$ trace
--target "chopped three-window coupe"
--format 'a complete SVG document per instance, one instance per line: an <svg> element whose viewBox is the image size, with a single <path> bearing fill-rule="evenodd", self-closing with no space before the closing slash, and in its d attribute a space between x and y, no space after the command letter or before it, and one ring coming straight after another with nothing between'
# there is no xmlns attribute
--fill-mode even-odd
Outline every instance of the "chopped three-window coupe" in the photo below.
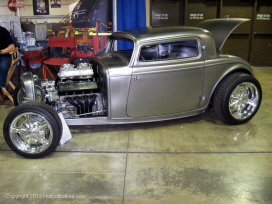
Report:
<svg viewBox="0 0 272 204"><path fill-rule="evenodd" d="M232 31L239 25L249 19L214 19L203 21L195 27L150 27L118 32L113 33L104 55L100 57L91 59L90 63L70 64L61 65L57 81L41 80L31 73L24 73L21 77L21 84L14 94L14 99L17 106L7 117L4 124L4 137L10 148L19 155L29 158L42 158L55 150L63 136L62 135L64 122L69 125L97 125L133 123L166 120L191 116L203 113L211 107L222 121L228 124L236 125L246 123L255 115L260 105L262 96L261 86L254 76L252 68L246 61L238 57L221 54L222 46Z"/></svg>

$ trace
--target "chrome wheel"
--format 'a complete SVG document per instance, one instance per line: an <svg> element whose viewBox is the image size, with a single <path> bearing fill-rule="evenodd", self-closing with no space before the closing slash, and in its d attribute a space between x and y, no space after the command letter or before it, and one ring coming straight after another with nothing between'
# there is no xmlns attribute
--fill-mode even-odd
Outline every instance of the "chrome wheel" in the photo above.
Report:
<svg viewBox="0 0 272 204"><path fill-rule="evenodd" d="M14 105L17 106L23 103L25 99L25 92L21 86L19 86L15 89L13 97L14 101ZM46 101L45 94L41 87L37 85L35 85L34 89L35 97L35 101L40 102L41 102L45 103Z"/></svg>
<svg viewBox="0 0 272 204"><path fill-rule="evenodd" d="M9 132L10 138L15 147L20 151L30 154L35 154L40 153L44 151L51 145L53 138L53 133L52 126L46 118L40 114L35 113L31 112L27 112L19 115L14 118L10 126Z"/></svg>
<svg viewBox="0 0 272 204"><path fill-rule="evenodd" d="M22 103L24 99L24 93L22 89L20 88L18 91L18 92L15 98L14 97L15 101L14 99L16 105L18 105Z"/></svg>
<svg viewBox="0 0 272 204"><path fill-rule="evenodd" d="M217 88L214 94L213 103L213 107L215 112L223 122L227 124L238 125L243 124L249 121L257 112L260 106L262 98L262 91L261 86L257 79L252 76L251 75L237 72L230 74L224 78Z"/></svg>
<svg viewBox="0 0 272 204"><path fill-rule="evenodd" d="M32 101L28 101L21 104L11 111L6 118L4 124L3 129L5 141L12 150L19 155L24 157L33 159L40 158L44 157L50 154L56 149L59 144L62 134L62 123L59 117L58 113L45 103Z"/></svg>
<svg viewBox="0 0 272 204"><path fill-rule="evenodd" d="M244 82L237 86L233 91L230 96L229 105L229 109L230 113L235 119L240 120L246 119L252 115L255 111L258 106L259 102L259 95L257 87L252 83L246 82Z"/></svg>

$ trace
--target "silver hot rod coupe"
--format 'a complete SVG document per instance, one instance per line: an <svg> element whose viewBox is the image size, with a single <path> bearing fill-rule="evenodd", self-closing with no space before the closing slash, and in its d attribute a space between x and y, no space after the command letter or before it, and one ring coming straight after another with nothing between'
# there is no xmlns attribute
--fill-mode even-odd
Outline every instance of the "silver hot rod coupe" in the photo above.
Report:
<svg viewBox="0 0 272 204"><path fill-rule="evenodd" d="M242 59L234 56L221 54L222 46L232 31L239 25L249 19L214 19L201 22L195 27L150 27L118 32L113 33L103 56L91 59L90 63L68 64L61 65L57 81L41 80L30 72L24 73L21 77L21 83L14 95L15 104L19 105L10 112L5 121L3 129L6 142L12 150L23 157L32 158L41 158L54 151L62 139L64 121L66 125L97 125L135 123L174 119L200 114L212 107L220 119L225 123L235 125L246 123L255 115L260 105L262 97L261 86L254 76L252 69L248 63Z"/></svg>

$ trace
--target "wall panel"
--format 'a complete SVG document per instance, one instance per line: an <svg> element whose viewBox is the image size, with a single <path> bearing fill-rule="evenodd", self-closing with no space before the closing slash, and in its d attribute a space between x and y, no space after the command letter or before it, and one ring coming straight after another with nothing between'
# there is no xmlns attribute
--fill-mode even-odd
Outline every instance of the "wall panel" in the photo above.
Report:
<svg viewBox="0 0 272 204"><path fill-rule="evenodd" d="M272 0L150 0L151 2L150 21L152 26L166 26L177 25L194 26L203 20L217 18L247 18L251 20L244 23L234 30L223 47L222 54L228 54L235 55L244 59L254 66L272 66L272 60L271 56L272 50Z"/></svg>
<svg viewBox="0 0 272 204"><path fill-rule="evenodd" d="M248 61L249 61L250 47L250 36L252 27L252 21L249 21L244 23L238 27L234 30L232 35L228 38L223 48L222 52L228 54L232 54L240 57ZM221 5L223 6L220 9L220 17L223 18L227 16L230 18L243 18L252 19L252 17L254 6L254 1L252 0L243 1L239 0L234 0L226 1L228 0L223 0Z"/></svg>
<svg viewBox="0 0 272 204"><path fill-rule="evenodd" d="M272 1L262 0L257 0L256 4L253 22L253 28L250 58L250 63L255 66L272 66L272 59L271 55L272 51Z"/></svg>
<svg viewBox="0 0 272 204"><path fill-rule="evenodd" d="M218 12L218 8L219 2L216 0L188 0L186 4L185 17L185 25L190 26L194 26L204 20L209 19L217 18Z"/></svg>
<svg viewBox="0 0 272 204"><path fill-rule="evenodd" d="M151 5L151 25L154 26L166 26L183 25L184 23L184 11L185 9L184 4L184 0L152 0Z"/></svg>

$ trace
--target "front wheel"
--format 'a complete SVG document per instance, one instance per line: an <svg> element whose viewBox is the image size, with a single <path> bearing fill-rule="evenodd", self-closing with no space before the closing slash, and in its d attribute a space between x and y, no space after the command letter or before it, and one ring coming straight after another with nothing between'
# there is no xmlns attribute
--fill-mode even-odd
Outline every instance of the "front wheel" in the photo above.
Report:
<svg viewBox="0 0 272 204"><path fill-rule="evenodd" d="M262 97L262 92L260 84L253 76L247 74L241 73L233 73L228 76L220 83L215 92L213 100L213 107L216 114L220 117L223 122L230 124L236 125L243 124L250 120L254 116L258 110L260 106Z"/></svg>
<svg viewBox="0 0 272 204"><path fill-rule="evenodd" d="M27 102L20 105L10 112L5 121L3 126L4 132L4 137L9 147L16 153L21 156L28 158L39 158L44 157L48 155L54 151L58 145L62 134L62 124L60 119L58 115L52 108L45 104L40 102L33 102Z"/></svg>
<svg viewBox="0 0 272 204"><path fill-rule="evenodd" d="M14 105L17 106L23 103L23 102L25 98L25 94L20 84L19 87L18 85L14 91L13 95ZM41 88L37 85L34 86L35 97L35 101L40 102L41 102L45 103L46 101L45 94L42 89L43 88Z"/></svg>

